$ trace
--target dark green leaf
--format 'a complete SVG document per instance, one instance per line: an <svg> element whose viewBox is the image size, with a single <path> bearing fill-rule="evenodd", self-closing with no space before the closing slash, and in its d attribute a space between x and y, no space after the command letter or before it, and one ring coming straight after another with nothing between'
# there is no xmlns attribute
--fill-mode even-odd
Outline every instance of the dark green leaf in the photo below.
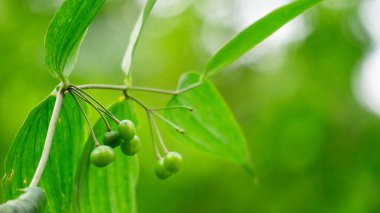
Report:
<svg viewBox="0 0 380 213"><path fill-rule="evenodd" d="M211 82L206 81L199 86L172 98L167 106L173 107L176 106L190 106L195 110L192 112L185 110L167 110L166 117L186 130L183 136L176 131L172 131L179 141L193 146L199 149L207 152L233 161L240 164L246 168L250 168L250 161L245 138L230 110ZM199 73L188 73L181 77L178 89L183 89L199 81Z"/></svg>
<svg viewBox="0 0 380 213"><path fill-rule="evenodd" d="M0 212L3 213L9 213L14 212L21 213L42 212L46 203L46 196L44 191L39 187L31 187L26 190L21 196L16 199L8 201L4 204L0 205Z"/></svg>
<svg viewBox="0 0 380 213"><path fill-rule="evenodd" d="M297 16L317 3L322 0L297 0L289 4L279 8L270 13L261 19L254 23L244 30L237 35L220 49L209 61L205 70L205 75L211 75L216 73L226 66L230 64L261 42L272 34L284 25L293 19Z"/></svg>
<svg viewBox="0 0 380 213"><path fill-rule="evenodd" d="M80 152L83 146L85 139L85 135L84 122L75 102L71 97L66 97L63 104L57 124L49 157L41 180L40 185L46 191L47 199L47 212L66 212L70 210L72 201L74 178L77 163L80 157ZM53 94L48 97L34 109L33 109L17 134L5 161L5 175L2 181L4 192L4 198L7 200L16 198L20 194L19 189L26 188L29 184L37 167L42 152L49 123L56 98Z"/></svg>
<svg viewBox="0 0 380 213"><path fill-rule="evenodd" d="M83 151L81 163L78 169L75 190L76 190L75 199L73 204L76 212L90 213L119 212L127 213L136 212L135 190L138 177L138 161L137 156L130 157L123 154L118 147L116 150L116 158L112 163L104 168L99 168L90 164L90 154L94 147L94 141L90 136ZM137 118L130 102L123 99L110 107L110 111L117 117L120 119L130 119L137 123ZM94 130L99 141L101 141L106 131L106 127L102 119L95 124ZM109 119L110 124L112 124L112 128L116 130L116 124Z"/></svg>
<svg viewBox="0 0 380 213"><path fill-rule="evenodd" d="M124 56L122 64L122 68L128 78L130 78L130 71L131 65L133 58L135 49L138 43L143 28L150 14L150 13L154 6L156 2L156 0L148 0L139 17L135 24L135 25L131 33L128 46Z"/></svg>
<svg viewBox="0 0 380 213"><path fill-rule="evenodd" d="M84 37L88 27L100 10L106 0L88 0L84 1L80 0L66 0L58 10L51 23L47 32L45 40L46 56L45 60L49 70L53 76L63 81L67 81L70 74L75 64L81 43Z"/></svg>

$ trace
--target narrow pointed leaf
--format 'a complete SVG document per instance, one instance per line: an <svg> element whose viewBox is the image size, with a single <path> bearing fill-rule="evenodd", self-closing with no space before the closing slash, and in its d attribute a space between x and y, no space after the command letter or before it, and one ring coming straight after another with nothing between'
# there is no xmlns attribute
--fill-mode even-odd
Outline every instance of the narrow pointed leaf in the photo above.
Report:
<svg viewBox="0 0 380 213"><path fill-rule="evenodd" d="M45 39L46 57L45 56L46 63L51 74L55 77L63 81L67 81L70 74L76 62L76 61L80 46L85 35L88 27L100 10L106 0L88 0L84 1L80 0L65 0L64 2L55 15L48 29Z"/></svg>
<svg viewBox="0 0 380 213"><path fill-rule="evenodd" d="M242 165L246 168L250 170L250 161L245 138L236 121L232 113L211 82L206 81L199 86L172 98L168 104L169 107L182 106L189 106L193 108L193 112L179 109L166 111L166 117L186 130L184 134L180 134L169 127L179 141L192 146L203 151L222 157ZM183 89L198 82L199 77L199 73L187 73L181 77L178 89Z"/></svg>
<svg viewBox="0 0 380 213"><path fill-rule="evenodd" d="M322 0L296 0L291 3L277 9L267 15L251 25L237 35L220 49L214 56L212 56L207 65L205 71L205 75L212 75L216 73L225 67L230 64L253 48L280 28L287 23L314 5Z"/></svg>
<svg viewBox="0 0 380 213"><path fill-rule="evenodd" d="M129 213L136 212L136 201L135 192L138 176L138 161L137 156L127 156L122 153L119 148L115 148L116 157L112 163L103 168L94 167L90 162L90 154L94 147L94 142L91 136L88 139L85 149L83 150L81 162L77 172L77 177L75 187L75 200L73 204L74 212L91 213L118 212ZM130 102L123 99L111 106L110 110L114 115L120 119L130 119L137 123L137 118ZM106 131L106 127L103 120L98 120L94 128L95 133L99 141L101 141ZM114 130L118 129L115 123L109 120L109 122Z"/></svg>
<svg viewBox="0 0 380 213"><path fill-rule="evenodd" d="M129 41L123 60L122 65L122 69L125 73L128 78L130 75L130 71L131 65L133 58L135 49L138 43L143 28L156 2L156 0L147 0L146 4L142 10L138 18L132 31L130 36Z"/></svg>
<svg viewBox="0 0 380 213"><path fill-rule="evenodd" d="M47 201L47 212L67 212L71 209L74 179L76 168L85 139L84 121L74 101L71 97L65 97L57 124L49 157L39 185L46 191ZM33 109L17 134L7 155L5 163L5 174L2 182L5 200L14 199L20 195L19 189L28 187L36 169L42 152L49 123L56 98L54 95L51 95L41 103L37 107Z"/></svg>

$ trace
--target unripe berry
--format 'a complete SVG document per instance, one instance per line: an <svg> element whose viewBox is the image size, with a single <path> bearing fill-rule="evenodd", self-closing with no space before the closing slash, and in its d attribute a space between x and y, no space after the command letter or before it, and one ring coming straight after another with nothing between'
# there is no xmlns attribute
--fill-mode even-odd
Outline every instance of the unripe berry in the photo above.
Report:
<svg viewBox="0 0 380 213"><path fill-rule="evenodd" d="M125 140L121 143L120 148L123 153L131 156L137 154L141 147L141 142L140 138L136 135L135 135L132 140L128 141L125 141Z"/></svg>
<svg viewBox="0 0 380 213"><path fill-rule="evenodd" d="M157 177L158 178L162 180L169 178L172 174L166 170L165 166L164 165L164 160L162 157L157 163L157 164L155 168L155 173Z"/></svg>
<svg viewBox="0 0 380 213"><path fill-rule="evenodd" d="M120 134L116 131L109 131L105 133L103 140L104 145L110 146L110 147L114 148L120 145L120 144L123 140L120 136Z"/></svg>
<svg viewBox="0 0 380 213"><path fill-rule="evenodd" d="M171 173L175 173L179 171L180 167L180 166L182 163L183 158L182 158L181 154L180 154L176 152L169 152L164 158L164 165L167 171Z"/></svg>
<svg viewBox="0 0 380 213"><path fill-rule="evenodd" d="M109 164L113 161L115 157L115 153L113 149L111 147L103 145L101 145L97 147L91 152L90 159L93 165L97 166L98 167L103 167Z"/></svg>
<svg viewBox="0 0 380 213"><path fill-rule="evenodd" d="M136 130L134 123L130 120L121 120L118 126L118 131L120 135L124 140L129 141L134 137Z"/></svg>

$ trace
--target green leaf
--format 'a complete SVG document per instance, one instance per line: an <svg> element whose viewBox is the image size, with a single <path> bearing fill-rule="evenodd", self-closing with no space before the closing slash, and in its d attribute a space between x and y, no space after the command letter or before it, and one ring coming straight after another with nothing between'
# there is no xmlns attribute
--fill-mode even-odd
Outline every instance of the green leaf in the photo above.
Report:
<svg viewBox="0 0 380 213"><path fill-rule="evenodd" d="M85 35L88 27L100 10L106 0L88 0L84 1L80 0L66 0L59 9L55 15L48 29L45 39L46 57L45 56L46 63L50 72L54 77L66 82L76 62L80 46Z"/></svg>
<svg viewBox="0 0 380 213"><path fill-rule="evenodd" d="M57 124L49 157L41 180L40 185L46 192L47 198L47 211L60 213L69 211L71 207L73 190L74 178L77 163L80 158L80 152L84 144L85 136L84 121L76 104L71 97L65 97ZM4 197L6 200L15 199L20 194L19 190L28 187L36 169L42 152L49 123L56 98L54 95L50 95L45 100L32 110L16 136L5 161L5 175L2 181L4 192Z"/></svg>
<svg viewBox="0 0 380 213"><path fill-rule="evenodd" d="M229 108L210 81L205 81L199 86L181 94L173 97L168 104L168 107L181 106L189 106L193 108L193 112L178 109L174 110L167 110L165 115L169 119L184 129L185 133L182 135L170 128L179 141L193 146L201 150L227 159L242 165L246 168L250 170L250 162L248 150L246 146L246 141L241 130ZM178 89L183 89L198 82L199 77L199 73L187 73L181 77Z"/></svg>
<svg viewBox="0 0 380 213"><path fill-rule="evenodd" d="M73 205L76 212L90 213L119 212L127 213L136 212L136 205L135 190L138 178L138 160L137 156L130 157L123 154L119 148L115 149L116 153L116 158L112 163L104 168L100 168L93 166L90 162L90 154L94 147L94 142L91 136L88 139L85 149L83 150L81 163L78 169L75 188L75 199ZM137 123L137 118L133 110L131 102L124 99L119 101L110 107L110 111L117 117L121 119L130 119ZM99 141L101 141L106 131L106 127L103 120L98 120L94 128L95 133ZM109 121L113 129L116 129L116 124L110 120Z"/></svg>
<svg viewBox="0 0 380 213"><path fill-rule="evenodd" d="M139 16L131 33L129 41L123 60L122 64L122 68L128 78L132 78L130 76L130 71L131 65L136 47L140 38L142 30L156 2L156 0L148 0L145 6L141 12Z"/></svg>
<svg viewBox="0 0 380 213"><path fill-rule="evenodd" d="M322 0L297 0L293 2L277 9L267 15L251 25L237 35L220 49L215 55L211 57L206 67L204 75L212 75L216 73L225 67L230 64L253 48L280 28L287 23L317 3Z"/></svg>

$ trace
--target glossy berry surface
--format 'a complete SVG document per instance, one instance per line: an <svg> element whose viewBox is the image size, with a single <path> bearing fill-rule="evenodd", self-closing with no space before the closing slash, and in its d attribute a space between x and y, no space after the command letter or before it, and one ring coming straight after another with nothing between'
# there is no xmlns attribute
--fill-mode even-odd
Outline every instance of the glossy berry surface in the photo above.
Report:
<svg viewBox="0 0 380 213"><path fill-rule="evenodd" d="M114 148L120 145L123 139L121 138L119 133L116 131L109 131L107 132L106 132L103 138L103 141L104 145L110 146L110 147Z"/></svg>
<svg viewBox="0 0 380 213"><path fill-rule="evenodd" d="M169 178L172 174L166 170L165 166L164 165L164 160L162 157L157 163L156 168L155 166L155 171L156 177L162 180Z"/></svg>
<svg viewBox="0 0 380 213"><path fill-rule="evenodd" d="M164 158L164 165L167 171L173 173L174 173L178 172L182 163L183 157L182 159L182 155L176 152L169 152Z"/></svg>
<svg viewBox="0 0 380 213"><path fill-rule="evenodd" d="M113 149L111 147L103 145L97 147L91 152L90 159L93 165L97 166L98 167L104 167L109 164L113 161L115 157L115 153Z"/></svg>
<svg viewBox="0 0 380 213"><path fill-rule="evenodd" d="M141 142L140 138L136 135L135 135L132 140L128 141L123 141L121 144L120 148L123 153L131 156L136 154L141 148Z"/></svg>
<svg viewBox="0 0 380 213"><path fill-rule="evenodd" d="M124 140L128 141L132 140L135 134L136 130L134 123L130 120L121 120L118 126L118 131L120 135Z"/></svg>

